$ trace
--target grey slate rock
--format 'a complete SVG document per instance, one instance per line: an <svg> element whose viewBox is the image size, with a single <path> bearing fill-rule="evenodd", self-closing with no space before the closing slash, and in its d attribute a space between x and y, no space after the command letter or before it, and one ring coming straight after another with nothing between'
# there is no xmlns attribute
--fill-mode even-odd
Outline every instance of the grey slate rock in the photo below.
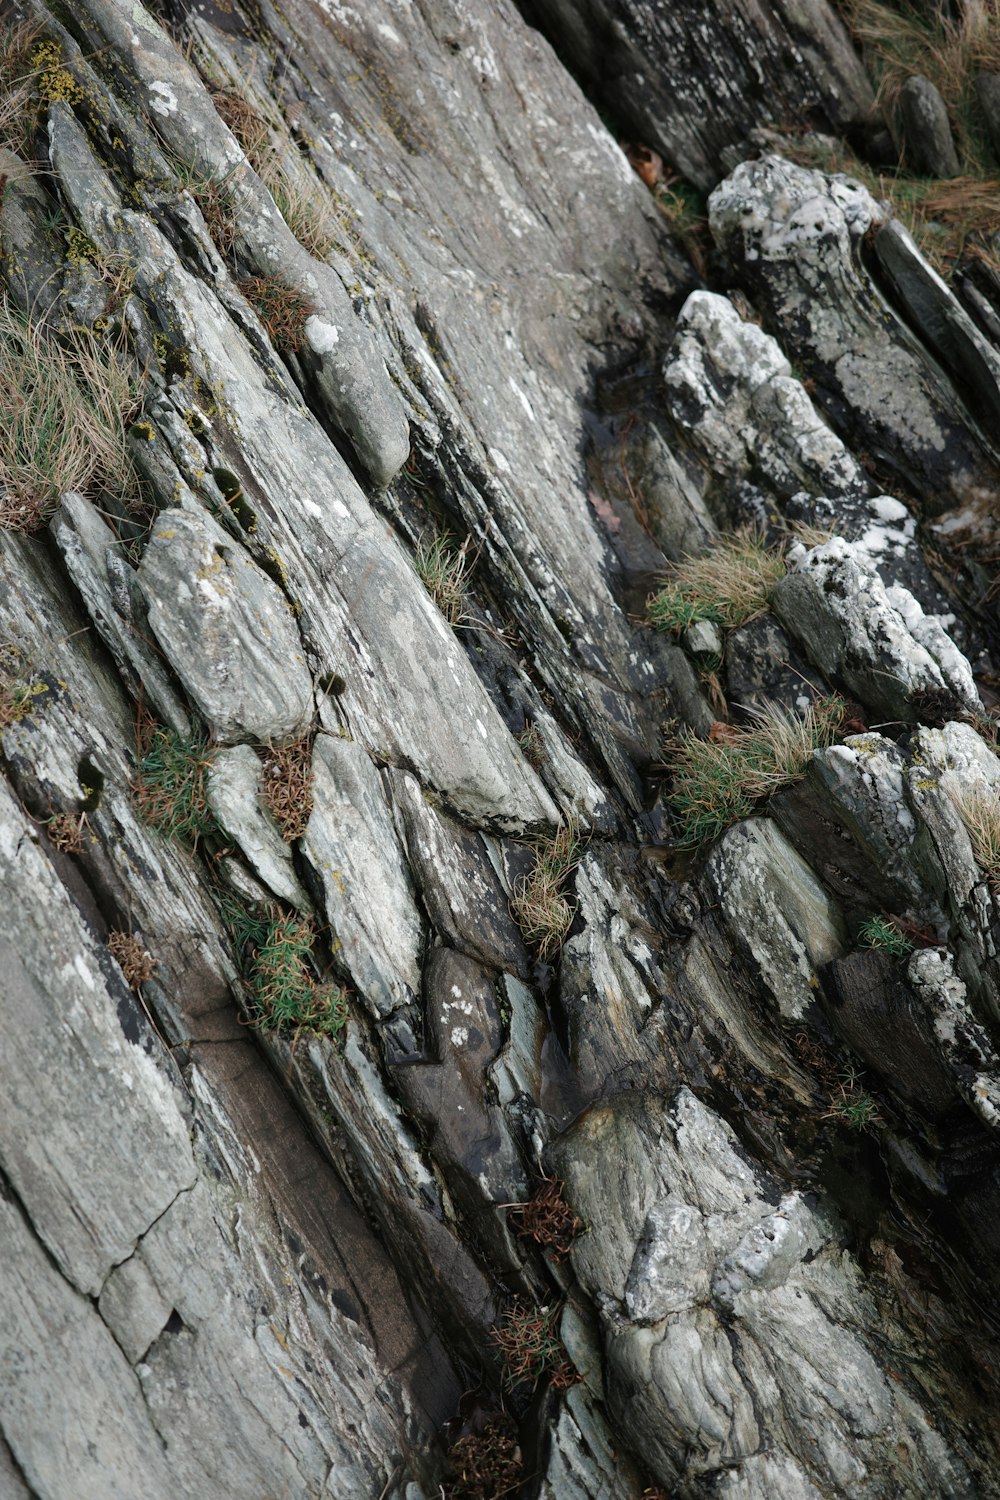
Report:
<svg viewBox="0 0 1000 1500"><path fill-rule="evenodd" d="M305 729L313 711L312 684L295 624L281 591L248 556L242 547L207 515L167 509L159 514L137 575L148 604L150 626L212 734L224 743L252 740L275 744L294 737Z"/></svg>
<svg viewBox="0 0 1000 1500"><path fill-rule="evenodd" d="M960 175L961 169L954 143L946 107L940 93L929 79L920 74L909 78L900 92L899 101L907 163L912 171L923 175L950 178Z"/></svg>

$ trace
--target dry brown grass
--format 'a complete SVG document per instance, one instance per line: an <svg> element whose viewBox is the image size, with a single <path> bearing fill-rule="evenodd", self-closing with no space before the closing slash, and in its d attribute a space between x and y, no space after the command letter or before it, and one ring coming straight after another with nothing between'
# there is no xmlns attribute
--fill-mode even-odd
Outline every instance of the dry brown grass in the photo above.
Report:
<svg viewBox="0 0 1000 1500"><path fill-rule="evenodd" d="M547 960L556 953L567 935L575 914L575 903L563 893L566 883L579 861L581 846L580 826L575 818L559 826L554 836L541 836L534 841L534 866L528 874L520 876L514 883L511 908L526 941L537 949L540 959Z"/></svg>
<svg viewBox="0 0 1000 1500"><path fill-rule="evenodd" d="M647 603L647 613L651 624L657 629L681 631L699 619L714 621L726 628L736 628L767 610L771 591L786 573L786 563L781 549L769 546L758 528L749 527L718 537L704 553L688 557L671 567L664 585Z"/></svg>
<svg viewBox="0 0 1000 1500"><path fill-rule="evenodd" d="M304 836L313 805L312 737L308 736L279 749L269 751L264 763L262 788L264 802L278 824L284 841L290 844Z"/></svg>
<svg viewBox="0 0 1000 1500"><path fill-rule="evenodd" d="M283 153L270 126L254 105L237 90L218 91L213 96L217 111L236 137L261 181L270 193L280 214L295 237L316 258L323 259L346 238L352 243L356 240L356 223L353 215L328 187L318 181L305 163L301 162L293 142L282 140Z"/></svg>
<svg viewBox="0 0 1000 1500"><path fill-rule="evenodd" d="M37 84L33 74L31 59L39 30L33 22L0 27L0 147L23 157L30 155L36 117Z"/></svg>
<svg viewBox="0 0 1000 1500"><path fill-rule="evenodd" d="M882 0L848 0L847 7L850 27L861 45L867 64L877 84L877 101L898 130L900 93L908 78L918 73L927 77L938 89L948 109L960 158L966 171L977 177L991 169L991 156L976 107L971 81L976 72L1000 72L1000 0L974 0L961 6L961 19L953 21L941 16L929 0L890 6Z"/></svg>
<svg viewBox="0 0 1000 1500"><path fill-rule="evenodd" d="M112 956L119 965L130 988L134 991L138 991L143 983L152 978L156 970L157 963L134 934L116 930L109 933L107 940L107 946Z"/></svg>
<svg viewBox="0 0 1000 1500"><path fill-rule="evenodd" d="M0 474L0 527L27 532L40 527L65 491L134 493L139 483L125 441L126 430L138 408L138 382L123 348L105 350L95 337L82 332L59 342L19 315L4 296L0 295Z"/></svg>
<svg viewBox="0 0 1000 1500"><path fill-rule="evenodd" d="M74 814L66 813L53 814L46 821L47 832L50 840L60 851L73 854L83 853L83 833L87 823L87 815L83 813Z"/></svg>
<svg viewBox="0 0 1000 1500"><path fill-rule="evenodd" d="M974 856L977 863L987 876L991 887L995 892L1000 891L1000 797L982 788L965 792L954 800L956 808L969 834Z"/></svg>

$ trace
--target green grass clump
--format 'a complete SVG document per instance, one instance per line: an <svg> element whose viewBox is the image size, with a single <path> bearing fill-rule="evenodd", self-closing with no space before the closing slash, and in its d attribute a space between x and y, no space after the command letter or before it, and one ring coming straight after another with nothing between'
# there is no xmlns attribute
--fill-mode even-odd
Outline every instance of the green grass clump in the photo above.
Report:
<svg viewBox="0 0 1000 1500"><path fill-rule="evenodd" d="M470 566L468 552L469 540L457 547L449 532L439 532L423 540L417 545L414 555L414 563L418 574L428 592L451 626L456 627L468 618L467 608L469 596L468 574Z"/></svg>
<svg viewBox="0 0 1000 1500"><path fill-rule="evenodd" d="M914 944L899 929L890 918L875 915L862 924L858 936L862 945L883 951L895 957L903 957L913 951Z"/></svg>
<svg viewBox="0 0 1000 1500"><path fill-rule="evenodd" d="M541 836L534 841L534 866L529 873L518 877L514 884L511 907L525 940L538 951L539 957L546 961L557 952L570 928L576 911L575 903L566 896L564 887L579 860L581 843L579 823L575 818L559 826L554 836Z"/></svg>
<svg viewBox="0 0 1000 1500"><path fill-rule="evenodd" d="M785 558L780 550L768 546L760 532L753 528L744 528L717 539L704 554L689 557L672 567L664 586L647 601L647 618L656 630L680 632L699 620L713 621L728 629L740 626L767 610L771 592L786 572Z"/></svg>
<svg viewBox="0 0 1000 1500"><path fill-rule="evenodd" d="M689 733L681 738L668 766L673 778L667 801L676 823L678 845L691 848L711 841L738 820L749 815L759 800L802 776L814 751L834 743L845 715L844 701L836 695L814 701L802 718L776 704L759 712L751 726L730 729L724 739L700 739Z"/></svg>
<svg viewBox="0 0 1000 1500"><path fill-rule="evenodd" d="M232 933L243 978L248 1022L264 1033L296 1034L304 1030L335 1039L343 1030L350 1015L347 991L341 985L317 980L314 953L316 934L312 920L286 916L273 906L248 910L232 897L224 897L221 903L224 920Z"/></svg>
<svg viewBox="0 0 1000 1500"><path fill-rule="evenodd" d="M857 1132L865 1132L881 1123L877 1104L871 1093L861 1087L861 1077L854 1068L848 1068L842 1075L837 1091L823 1117L834 1120Z"/></svg>
<svg viewBox="0 0 1000 1500"><path fill-rule="evenodd" d="M492 1338L504 1359L504 1382L508 1390L525 1382L535 1386L544 1375L549 1375L554 1388L564 1390L576 1383L579 1377L570 1363L558 1332L558 1310L553 1307L536 1307L517 1302L507 1313L502 1323L493 1329Z"/></svg>
<svg viewBox="0 0 1000 1500"><path fill-rule="evenodd" d="M145 737L149 744L141 755L132 790L133 805L142 821L155 828L169 839L192 846L202 837L215 831L216 824L207 802L206 778L214 756L203 735L184 737L172 730L157 729Z"/></svg>
<svg viewBox="0 0 1000 1500"><path fill-rule="evenodd" d="M134 493L138 483L124 437L138 406L139 384L125 349L104 348L86 331L59 341L25 318L0 294L0 458L0 526L14 531L33 531L45 522L64 491Z"/></svg>

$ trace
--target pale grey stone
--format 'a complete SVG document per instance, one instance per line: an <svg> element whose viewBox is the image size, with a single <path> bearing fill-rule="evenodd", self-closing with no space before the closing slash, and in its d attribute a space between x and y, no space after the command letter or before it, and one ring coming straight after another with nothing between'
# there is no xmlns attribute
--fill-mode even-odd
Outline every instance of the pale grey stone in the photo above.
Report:
<svg viewBox="0 0 1000 1500"><path fill-rule="evenodd" d="M109 992L105 976L111 968L62 887L62 882L31 836L30 826L5 784L0 782L0 884L10 895L1 943L8 1031L1 1059L8 1124L0 1140L0 1161L37 1233L71 1286L96 1296L111 1268L132 1253L136 1240L196 1177L182 1100L161 1062L151 1057L117 1012L126 990L121 980L117 998ZM137 1156L144 1162L141 1174L132 1169ZM61 1106L53 1113L53 1096Z"/></svg>
<svg viewBox="0 0 1000 1500"><path fill-rule="evenodd" d="M255 564L240 545L205 514L200 516L178 509L160 512L137 573L148 604L150 625L193 702L214 735L225 744L248 739L279 743L304 731L313 711L312 684L295 624L280 590Z"/></svg>
<svg viewBox="0 0 1000 1500"><path fill-rule="evenodd" d="M51 526L70 575L98 632L133 684L140 685L148 703L165 723L182 735L190 733L190 718L157 656L144 639L146 624L142 597L134 571L114 533L85 498L72 492L64 494Z"/></svg>
<svg viewBox="0 0 1000 1500"><path fill-rule="evenodd" d="M284 841L276 823L262 802L263 767L259 755L248 745L237 745L218 751L214 756L206 780L206 793L209 806L220 826L238 845L249 863L266 887L278 897L303 912L311 910L311 904L295 871L291 850Z"/></svg>
<svg viewBox="0 0 1000 1500"><path fill-rule="evenodd" d="M395 835L389 804L379 774L361 745L320 733L313 746L313 809L302 841L303 852L320 884L325 912L341 963L376 1018L385 1016L414 998L419 988L422 927L409 873Z"/></svg>
<svg viewBox="0 0 1000 1500"><path fill-rule="evenodd" d="M779 1013L788 1020L800 1017L814 999L817 969L843 951L845 934L839 913L813 872L770 819L756 817L730 828L713 851L705 874L734 940L746 948L757 966L762 981Z"/></svg>
<svg viewBox="0 0 1000 1500"><path fill-rule="evenodd" d="M772 604L775 612L816 663L822 662L824 671L841 677L860 700L886 719L913 720L919 716L914 701L922 694L942 696L970 712L982 709L969 665L937 619L927 616L909 591L896 584L888 590L858 545L836 538L795 556L795 568L773 589Z"/></svg>

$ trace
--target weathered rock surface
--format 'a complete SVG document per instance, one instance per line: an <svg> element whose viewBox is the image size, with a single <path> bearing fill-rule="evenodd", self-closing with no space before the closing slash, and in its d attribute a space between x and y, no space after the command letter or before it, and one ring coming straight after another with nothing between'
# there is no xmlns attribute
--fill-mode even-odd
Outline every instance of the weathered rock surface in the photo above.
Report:
<svg viewBox="0 0 1000 1500"><path fill-rule="evenodd" d="M582 6L565 0L520 0L524 15L544 30L595 92L637 138L657 147L682 174L706 189L717 182L722 149L741 141L755 125L804 117L839 128L862 124L872 104L871 87L834 7L821 0L793 3L788 0L722 0L709 6L686 0L665 8L648 0L587 0Z"/></svg>
<svg viewBox="0 0 1000 1500"><path fill-rule="evenodd" d="M938 89L925 76L917 75L909 78L900 90L899 103L907 161L915 172L946 178L958 176L961 170L944 101Z"/></svg>
<svg viewBox="0 0 1000 1500"><path fill-rule="evenodd" d="M962 798L1000 806L985 570L998 478L988 424L1000 409L1000 356L900 227L859 186L768 157L741 163L711 197L716 249L689 263L625 156L552 49L507 1L209 7L29 3L50 51L31 54L33 176L7 152L0 264L13 301L136 361L141 405L127 439L140 485L61 495L35 537L0 528L0 870L6 1049L3 1054L0 1491L39 1500L275 1495L404 1500L459 1494L449 1447L502 1411L515 1423L526 1500L629 1500L659 1485L683 1497L993 1496L1000 1486L995 1417L1000 1371L989 1304L1000 1246L1000 996L994 878ZM769 0L674 5L524 3L587 76L600 61L613 107L704 187L753 148L744 136L775 117L867 130L870 86L830 6ZM850 696L844 737L707 850L676 847L668 751L687 728L724 750L742 708ZM808 522L772 608L733 632L703 621L667 641L638 618L663 567L748 518L769 529ZM195 847L168 842L135 790L150 719L205 743L205 783L184 783L204 823ZM312 807L303 838L286 845L260 794L264 748L305 735L312 741ZM517 1310L556 1318L567 1362L513 1381L496 1336ZM302 313L296 350L248 283L263 276ZM345 990L347 1011L319 1029L280 1007ZM456 606L427 565L434 546L465 564ZM282 972L265 935L280 916L306 946ZM861 945L874 917L920 946L908 956ZM119 943L131 934L154 968L136 977ZM977 574L950 542L976 534ZM285 177L263 170L263 138Z"/></svg>

